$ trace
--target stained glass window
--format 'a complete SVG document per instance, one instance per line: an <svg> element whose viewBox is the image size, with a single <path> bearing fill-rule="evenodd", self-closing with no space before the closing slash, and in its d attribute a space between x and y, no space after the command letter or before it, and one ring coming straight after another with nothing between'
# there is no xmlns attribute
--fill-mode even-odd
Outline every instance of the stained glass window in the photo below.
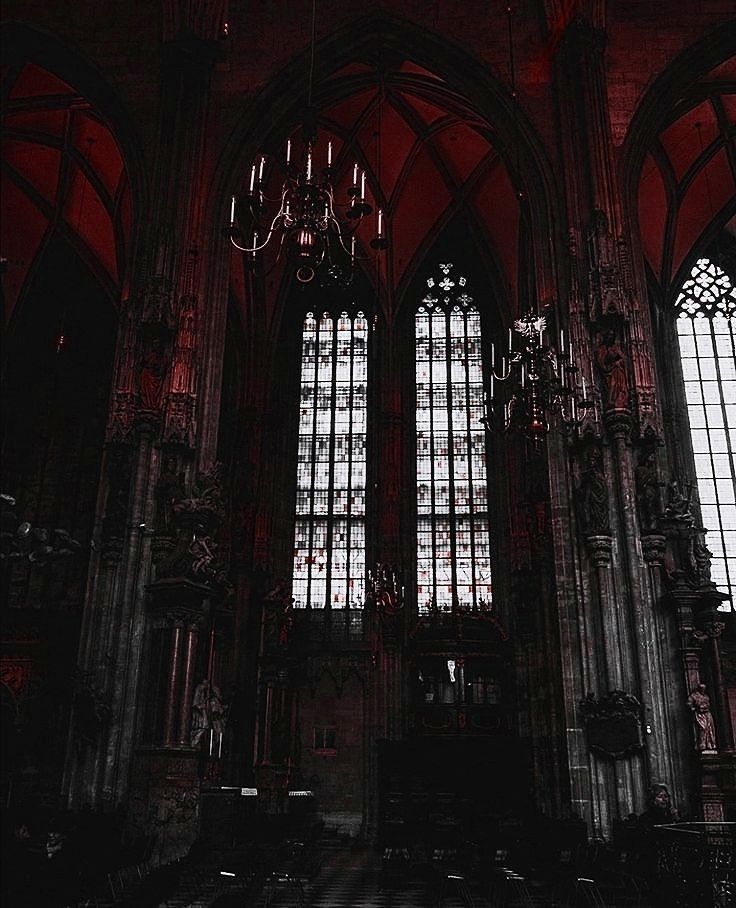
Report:
<svg viewBox="0 0 736 908"><path fill-rule="evenodd" d="M365 508L366 460L367 320L362 312L352 316L343 311L336 320L326 312L319 319L311 312L305 317L303 332L293 584L293 593L296 607L326 608L363 607L365 591Z"/></svg>
<svg viewBox="0 0 736 908"><path fill-rule="evenodd" d="M484 402L480 315L467 289L466 279L455 274L452 264L440 264L438 276L427 279L428 291L417 311L415 320L416 366L417 524L417 600L420 613L433 605L445 611L455 605L473 607L491 600L491 560L489 532L484 415Z"/></svg>
<svg viewBox="0 0 736 908"><path fill-rule="evenodd" d="M708 259L699 259L676 301L678 335L702 520L708 532L706 542L712 553L711 578L718 588L736 598L736 291L729 275Z"/></svg>

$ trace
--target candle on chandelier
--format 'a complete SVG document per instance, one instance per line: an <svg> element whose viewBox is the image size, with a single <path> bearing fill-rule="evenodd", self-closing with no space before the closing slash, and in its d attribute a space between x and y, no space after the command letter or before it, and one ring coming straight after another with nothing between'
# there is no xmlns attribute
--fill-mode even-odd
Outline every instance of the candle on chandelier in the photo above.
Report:
<svg viewBox="0 0 736 908"><path fill-rule="evenodd" d="M259 183L263 181L263 177L265 162L265 156L261 156L259 166L258 179Z"/></svg>
<svg viewBox="0 0 736 908"><path fill-rule="evenodd" d="M312 156L311 149L307 151L306 172L306 178L308 182L311 179L312 173Z"/></svg>
<svg viewBox="0 0 736 908"><path fill-rule="evenodd" d="M583 400L585 400L587 396L587 393L585 376L583 374L582 379L582 384Z"/></svg>
<svg viewBox="0 0 736 908"><path fill-rule="evenodd" d="M356 240L355 235L351 235L351 256L354 260L355 256L356 244Z"/></svg>
<svg viewBox="0 0 736 908"><path fill-rule="evenodd" d="M489 396L492 403L494 394L494 376L492 370L490 374L489 389Z"/></svg>
<svg viewBox="0 0 736 908"><path fill-rule="evenodd" d="M289 165L291 161L291 140L289 137L286 144L286 164Z"/></svg>
<svg viewBox="0 0 736 908"><path fill-rule="evenodd" d="M379 238L383 236L383 211L379 207L377 214L377 234Z"/></svg>
<svg viewBox="0 0 736 908"><path fill-rule="evenodd" d="M327 149L327 166L328 168L332 166L332 142L328 140Z"/></svg>
<svg viewBox="0 0 736 908"><path fill-rule="evenodd" d="M355 162L353 168L353 178L352 182L354 186L357 186L358 180L358 164L359 163Z"/></svg>
<svg viewBox="0 0 736 908"><path fill-rule="evenodd" d="M491 344L491 356L490 360L491 364L491 368L492 370L495 366L495 345L492 341Z"/></svg>
<svg viewBox="0 0 736 908"><path fill-rule="evenodd" d="M361 171L361 201L364 201L365 197L365 190L366 178L365 171Z"/></svg>
<svg viewBox="0 0 736 908"><path fill-rule="evenodd" d="M509 328L508 333L508 345L509 353L511 353L513 344L512 343L513 339L512 332L512 328Z"/></svg>
<svg viewBox="0 0 736 908"><path fill-rule="evenodd" d="M256 166L254 162L251 169L250 181L249 190L250 194L253 194L255 189L256 170Z"/></svg>
<svg viewBox="0 0 736 908"><path fill-rule="evenodd" d="M560 328L560 353L563 354L565 353L565 347L564 330Z"/></svg>
<svg viewBox="0 0 736 908"><path fill-rule="evenodd" d="M231 228L235 223L235 215L236 199L235 195L232 195L231 198L230 221Z"/></svg>

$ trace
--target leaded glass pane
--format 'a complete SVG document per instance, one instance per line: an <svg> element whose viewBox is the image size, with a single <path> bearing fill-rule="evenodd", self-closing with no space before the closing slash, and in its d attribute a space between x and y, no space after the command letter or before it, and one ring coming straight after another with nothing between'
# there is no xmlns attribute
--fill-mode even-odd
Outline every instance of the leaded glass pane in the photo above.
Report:
<svg viewBox="0 0 736 908"><path fill-rule="evenodd" d="M736 293L729 275L708 259L699 259L676 301L678 337L703 525L708 530L707 543L712 553L711 578L720 589L736 597L736 408Z"/></svg>
<svg viewBox="0 0 736 908"><path fill-rule="evenodd" d="M353 317L342 311L336 320L327 312L318 321L311 312L305 319L303 333L293 584L293 593L296 607L363 607L365 591L365 486L367 347L368 325L362 312Z"/></svg>
<svg viewBox="0 0 736 908"><path fill-rule="evenodd" d="M420 613L433 606L449 610L455 605L472 607L491 600L491 561L489 539L485 439L481 421L483 414L483 387L480 316L465 288L466 280L454 276L452 265L442 264L440 277L427 280L429 290L415 318L416 366L417 543L417 599Z"/></svg>

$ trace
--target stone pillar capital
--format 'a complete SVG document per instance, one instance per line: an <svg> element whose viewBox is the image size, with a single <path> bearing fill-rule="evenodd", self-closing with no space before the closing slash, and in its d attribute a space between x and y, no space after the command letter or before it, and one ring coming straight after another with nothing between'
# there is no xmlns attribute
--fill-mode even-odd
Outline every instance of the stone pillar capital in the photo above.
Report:
<svg viewBox="0 0 736 908"><path fill-rule="evenodd" d="M605 422L609 432L615 439L619 439L625 442L629 442L631 437L633 426L633 420L631 411L627 408L625 409L607 409L604 414Z"/></svg>
<svg viewBox="0 0 736 908"><path fill-rule="evenodd" d="M646 562L653 566L662 566L664 562L666 551L666 538L663 534L650 533L641 537L641 542L643 555Z"/></svg>
<svg viewBox="0 0 736 908"><path fill-rule="evenodd" d="M608 535L590 535L586 537L586 547L589 555L596 567L608 566L611 562L613 542L612 537Z"/></svg>

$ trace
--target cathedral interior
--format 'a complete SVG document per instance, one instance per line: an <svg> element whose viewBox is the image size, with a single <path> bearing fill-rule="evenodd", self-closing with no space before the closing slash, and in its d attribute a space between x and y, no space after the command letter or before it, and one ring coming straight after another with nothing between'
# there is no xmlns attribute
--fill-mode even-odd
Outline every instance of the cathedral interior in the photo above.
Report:
<svg viewBox="0 0 736 908"><path fill-rule="evenodd" d="M427 849L436 858L485 845L526 855L555 841L603 848L656 824L659 874L670 859L685 887L684 830L697 855L721 855L709 900L665 903L723 905L736 890L733 844L736 806L736 25L732 0L467 0L339 0L165 0L161 3L5 0L2 27L2 243L3 359L1 684L4 850L96 828L146 847L133 864L159 870L242 841L332 838L375 848L386 866ZM447 875L465 905L473 901L461 879Z"/></svg>

